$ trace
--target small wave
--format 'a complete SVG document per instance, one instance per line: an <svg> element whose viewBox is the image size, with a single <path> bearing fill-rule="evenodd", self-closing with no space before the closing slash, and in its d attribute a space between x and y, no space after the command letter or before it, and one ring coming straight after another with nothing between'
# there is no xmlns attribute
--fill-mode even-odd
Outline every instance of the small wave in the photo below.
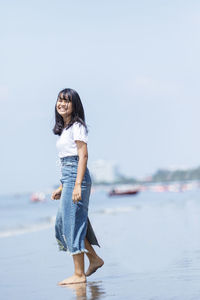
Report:
<svg viewBox="0 0 200 300"><path fill-rule="evenodd" d="M2 231L0 231L0 238L16 236L19 235L32 232L36 232L42 230L50 228L55 224L55 216L51 216L53 217L48 217L47 216L46 221L40 222L42 223L28 225L26 226L21 226L17 228L9 229Z"/></svg>
<svg viewBox="0 0 200 300"><path fill-rule="evenodd" d="M139 207L133 206L126 206L128 207L123 207L107 208L94 212L96 213L107 214L111 214L124 213L131 212L137 209Z"/></svg>
<svg viewBox="0 0 200 300"><path fill-rule="evenodd" d="M0 238L10 237L20 235L27 233L35 232L46 229L50 228L55 224L56 216L52 216L44 219L38 223L28 225L20 226L15 228L11 228L0 231ZM96 211L91 212L93 213L102 214L110 214L127 213L131 212L139 208L139 206L128 206L124 207L118 207L101 209Z"/></svg>

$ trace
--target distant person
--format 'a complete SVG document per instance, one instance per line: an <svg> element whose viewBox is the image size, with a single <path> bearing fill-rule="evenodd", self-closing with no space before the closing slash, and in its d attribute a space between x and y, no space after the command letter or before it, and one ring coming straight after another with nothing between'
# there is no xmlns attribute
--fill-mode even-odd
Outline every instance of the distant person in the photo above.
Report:
<svg viewBox="0 0 200 300"><path fill-rule="evenodd" d="M55 107L55 125L53 129L54 134L59 135L56 145L61 166L61 186L53 192L51 196L52 200L60 199L60 201L56 217L55 226L55 236L58 243L59 250L65 251L73 256L74 266L74 275L57 283L61 285L86 282L86 276L90 276L105 263L96 253L94 249L91 245L96 245L100 247L88 217L88 209L90 193L92 183L88 167L87 169L88 152L87 146L88 138L88 130L85 121L85 116L83 106L79 96L75 90L67 88L59 92ZM84 253L86 253L90 263L87 272L84 271Z"/></svg>

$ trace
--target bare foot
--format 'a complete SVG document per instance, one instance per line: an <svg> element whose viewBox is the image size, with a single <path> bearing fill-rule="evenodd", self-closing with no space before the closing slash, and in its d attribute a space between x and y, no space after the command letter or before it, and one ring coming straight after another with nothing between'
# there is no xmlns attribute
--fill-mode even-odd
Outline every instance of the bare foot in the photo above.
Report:
<svg viewBox="0 0 200 300"><path fill-rule="evenodd" d="M96 272L97 269L103 266L104 262L100 257L95 258L97 259L91 260L90 259L90 264L86 273L85 274L86 276L90 276L91 275L95 272Z"/></svg>
<svg viewBox="0 0 200 300"><path fill-rule="evenodd" d="M79 276L74 274L74 275L70 277L65 279L62 281L58 282L58 285L62 285L73 284L82 283L86 282L86 276L84 275Z"/></svg>

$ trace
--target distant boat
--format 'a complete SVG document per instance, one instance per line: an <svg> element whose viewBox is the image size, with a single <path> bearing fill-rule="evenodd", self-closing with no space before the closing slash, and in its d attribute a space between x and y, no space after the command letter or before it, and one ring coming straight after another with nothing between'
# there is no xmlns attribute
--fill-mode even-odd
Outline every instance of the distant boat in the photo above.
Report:
<svg viewBox="0 0 200 300"><path fill-rule="evenodd" d="M32 194L30 198L30 201L33 202L42 202L46 201L45 193L41 192L36 192Z"/></svg>
<svg viewBox="0 0 200 300"><path fill-rule="evenodd" d="M135 195L139 193L139 189L135 189L123 190L124 191L120 190L122 191L116 189L112 189L114 190L110 191L108 195L111 196L130 195Z"/></svg>

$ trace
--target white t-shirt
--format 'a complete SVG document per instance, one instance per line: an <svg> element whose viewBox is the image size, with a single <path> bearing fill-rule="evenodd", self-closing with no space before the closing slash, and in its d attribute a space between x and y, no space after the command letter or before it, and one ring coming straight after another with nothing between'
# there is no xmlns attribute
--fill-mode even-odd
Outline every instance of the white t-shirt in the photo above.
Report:
<svg viewBox="0 0 200 300"><path fill-rule="evenodd" d="M77 140L84 141L82 142L88 143L88 135L86 131L86 128L81 123L77 122L75 122L71 127L66 130L65 127L63 130L56 143L56 146L58 151L58 155L61 159L61 157L69 156L78 155L77 146L75 142Z"/></svg>

